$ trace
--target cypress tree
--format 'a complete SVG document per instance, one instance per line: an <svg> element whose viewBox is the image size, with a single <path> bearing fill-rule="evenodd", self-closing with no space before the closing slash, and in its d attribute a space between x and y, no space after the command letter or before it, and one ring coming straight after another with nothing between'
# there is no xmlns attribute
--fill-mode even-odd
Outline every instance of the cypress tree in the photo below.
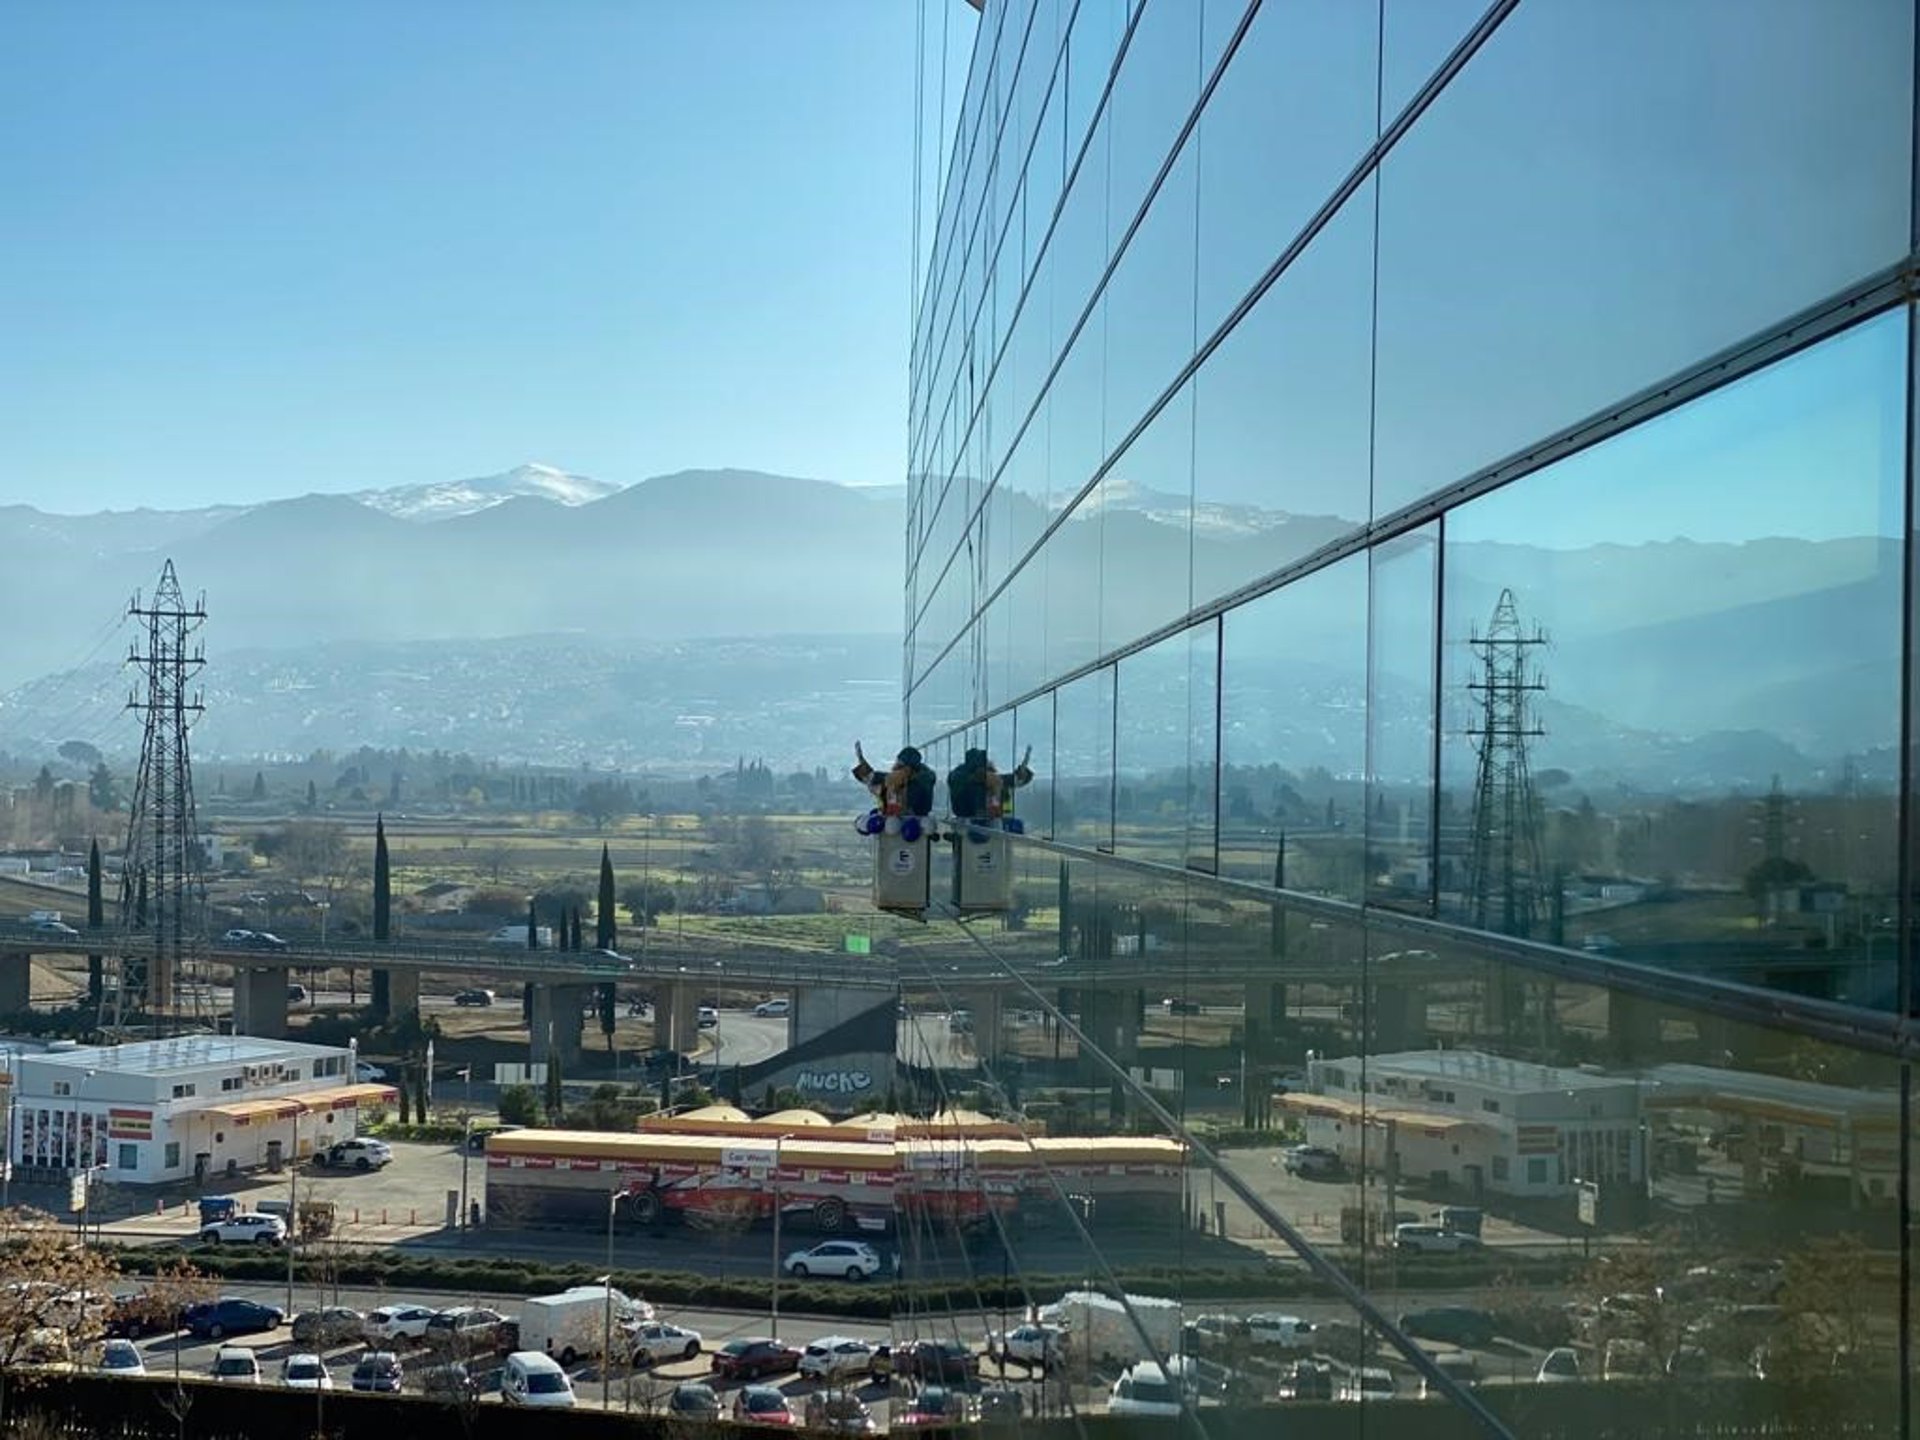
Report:
<svg viewBox="0 0 1920 1440"><path fill-rule="evenodd" d="M537 917L534 902L530 897L528 904L527 917L527 947L531 950L539 949Z"/></svg>
<svg viewBox="0 0 1920 1440"><path fill-rule="evenodd" d="M615 881L608 847L603 843L596 911L597 945L603 949L617 949L616 906Z"/></svg>
<svg viewBox="0 0 1920 1440"><path fill-rule="evenodd" d="M98 931L104 925L104 908L102 878L102 863L98 842L96 837L91 844L87 872L87 923L90 930ZM87 960L87 998L90 1006L99 1007L104 995L104 963L101 955L88 955Z"/></svg>
<svg viewBox="0 0 1920 1440"><path fill-rule="evenodd" d="M571 949L577 953L583 950L582 928L582 916L579 908L575 907L572 914L570 939Z"/></svg>
<svg viewBox="0 0 1920 1440"><path fill-rule="evenodd" d="M316 811L318 798L316 782L310 778L307 786L306 809L310 812Z"/></svg>
<svg viewBox="0 0 1920 1440"><path fill-rule="evenodd" d="M375 942L386 943L390 938L391 894L390 862L388 846L384 831L383 815L378 815L376 822L376 843L374 855L373 894L373 921Z"/></svg>

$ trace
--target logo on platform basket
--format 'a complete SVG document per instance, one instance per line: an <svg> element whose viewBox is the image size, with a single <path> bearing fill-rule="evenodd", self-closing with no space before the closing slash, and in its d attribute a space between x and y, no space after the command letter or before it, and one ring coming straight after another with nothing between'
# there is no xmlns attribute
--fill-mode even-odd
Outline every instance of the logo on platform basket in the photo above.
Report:
<svg viewBox="0 0 1920 1440"><path fill-rule="evenodd" d="M915 856L913 848L909 846L896 846L891 857L890 866L894 874L904 876L912 873L915 867Z"/></svg>

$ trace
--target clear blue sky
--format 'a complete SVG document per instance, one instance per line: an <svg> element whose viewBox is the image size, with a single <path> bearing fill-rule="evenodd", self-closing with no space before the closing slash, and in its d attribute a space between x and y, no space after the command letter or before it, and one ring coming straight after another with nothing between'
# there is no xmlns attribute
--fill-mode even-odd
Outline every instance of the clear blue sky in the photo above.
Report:
<svg viewBox="0 0 1920 1440"><path fill-rule="evenodd" d="M904 0L674 4L663 0L163 0L47 0L9 6L0 54L0 436L0 500L60 511L233 502L490 474L533 459L623 484L682 467L735 465L859 483L898 483L904 470L916 9Z"/></svg>

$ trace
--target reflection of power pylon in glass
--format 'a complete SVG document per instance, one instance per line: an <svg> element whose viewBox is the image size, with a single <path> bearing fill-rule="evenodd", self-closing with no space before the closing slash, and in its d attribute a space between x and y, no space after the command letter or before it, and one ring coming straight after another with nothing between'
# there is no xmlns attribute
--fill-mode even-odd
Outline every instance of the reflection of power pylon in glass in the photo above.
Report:
<svg viewBox="0 0 1920 1440"><path fill-rule="evenodd" d="M117 1026L128 1008L146 1008L158 1026L162 1014L176 1010L176 982L198 947L201 928L198 850L188 737L191 722L204 708L199 694L187 695L188 679L205 661L196 641L190 654L189 639L205 620L204 597L187 607L170 559L165 562L151 603L143 607L137 594L127 610L145 632L130 648L128 663L140 667L145 677L145 694L131 693L127 705L144 716L144 737L130 813L121 894L121 929L151 944L150 954L123 958L115 1005ZM193 986L196 1006L205 987Z"/></svg>
<svg viewBox="0 0 1920 1440"><path fill-rule="evenodd" d="M1529 694L1545 691L1544 678L1528 663L1531 650L1548 642L1539 630L1523 634L1511 590L1501 591L1487 633L1469 638L1479 660L1479 677L1467 686L1480 699L1478 724L1467 729L1480 755L1471 818L1468 894L1471 921L1479 927L1516 935L1529 935L1537 917L1545 877L1527 751L1527 740L1545 733L1529 712Z"/></svg>

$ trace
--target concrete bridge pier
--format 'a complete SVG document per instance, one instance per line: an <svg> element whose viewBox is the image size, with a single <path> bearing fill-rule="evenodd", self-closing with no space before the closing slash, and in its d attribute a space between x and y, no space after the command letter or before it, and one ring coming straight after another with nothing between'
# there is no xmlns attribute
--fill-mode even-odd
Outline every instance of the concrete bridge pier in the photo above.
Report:
<svg viewBox="0 0 1920 1440"><path fill-rule="evenodd" d="M653 1030L655 1047L669 1049L682 1054L692 1054L698 1046L698 995L692 983L677 981L660 985L655 994Z"/></svg>
<svg viewBox="0 0 1920 1440"><path fill-rule="evenodd" d="M1274 1042L1288 1015L1288 988L1286 984L1275 982L1250 983L1244 987L1245 1040L1249 1057L1262 1058Z"/></svg>
<svg viewBox="0 0 1920 1440"><path fill-rule="evenodd" d="M0 953L0 1015L16 1014L29 1009L31 1002L31 954L22 952Z"/></svg>
<svg viewBox="0 0 1920 1440"><path fill-rule="evenodd" d="M1142 993L1134 989L1085 989L1080 990L1080 1028L1091 1043L1125 1068L1137 1065L1143 1005ZM1106 1080L1108 1073L1089 1055L1082 1054L1081 1069L1086 1080Z"/></svg>
<svg viewBox="0 0 1920 1440"><path fill-rule="evenodd" d="M233 983L233 1024L235 1033L264 1038L285 1038L287 1031L288 999L288 972L282 969L235 968Z"/></svg>
<svg viewBox="0 0 1920 1440"><path fill-rule="evenodd" d="M991 1063L999 1057L1003 1047L1003 1016L1001 992L995 988L961 992L958 1002L967 1009L971 1020L973 1044L976 1055L982 1060Z"/></svg>
<svg viewBox="0 0 1920 1440"><path fill-rule="evenodd" d="M376 1022L383 1022L409 1012L418 1013L420 985L418 970L375 967L371 973L370 1004Z"/></svg>
<svg viewBox="0 0 1920 1440"><path fill-rule="evenodd" d="M558 1060L563 1076L578 1069L582 1055L583 1015L593 996L593 986L586 984L534 984L531 1022L529 1027L531 1060L536 1064Z"/></svg>
<svg viewBox="0 0 1920 1440"><path fill-rule="evenodd" d="M1370 1050L1376 1052L1424 1048L1426 1044L1426 991L1418 982L1376 984L1372 988L1370 1010L1371 1029Z"/></svg>

